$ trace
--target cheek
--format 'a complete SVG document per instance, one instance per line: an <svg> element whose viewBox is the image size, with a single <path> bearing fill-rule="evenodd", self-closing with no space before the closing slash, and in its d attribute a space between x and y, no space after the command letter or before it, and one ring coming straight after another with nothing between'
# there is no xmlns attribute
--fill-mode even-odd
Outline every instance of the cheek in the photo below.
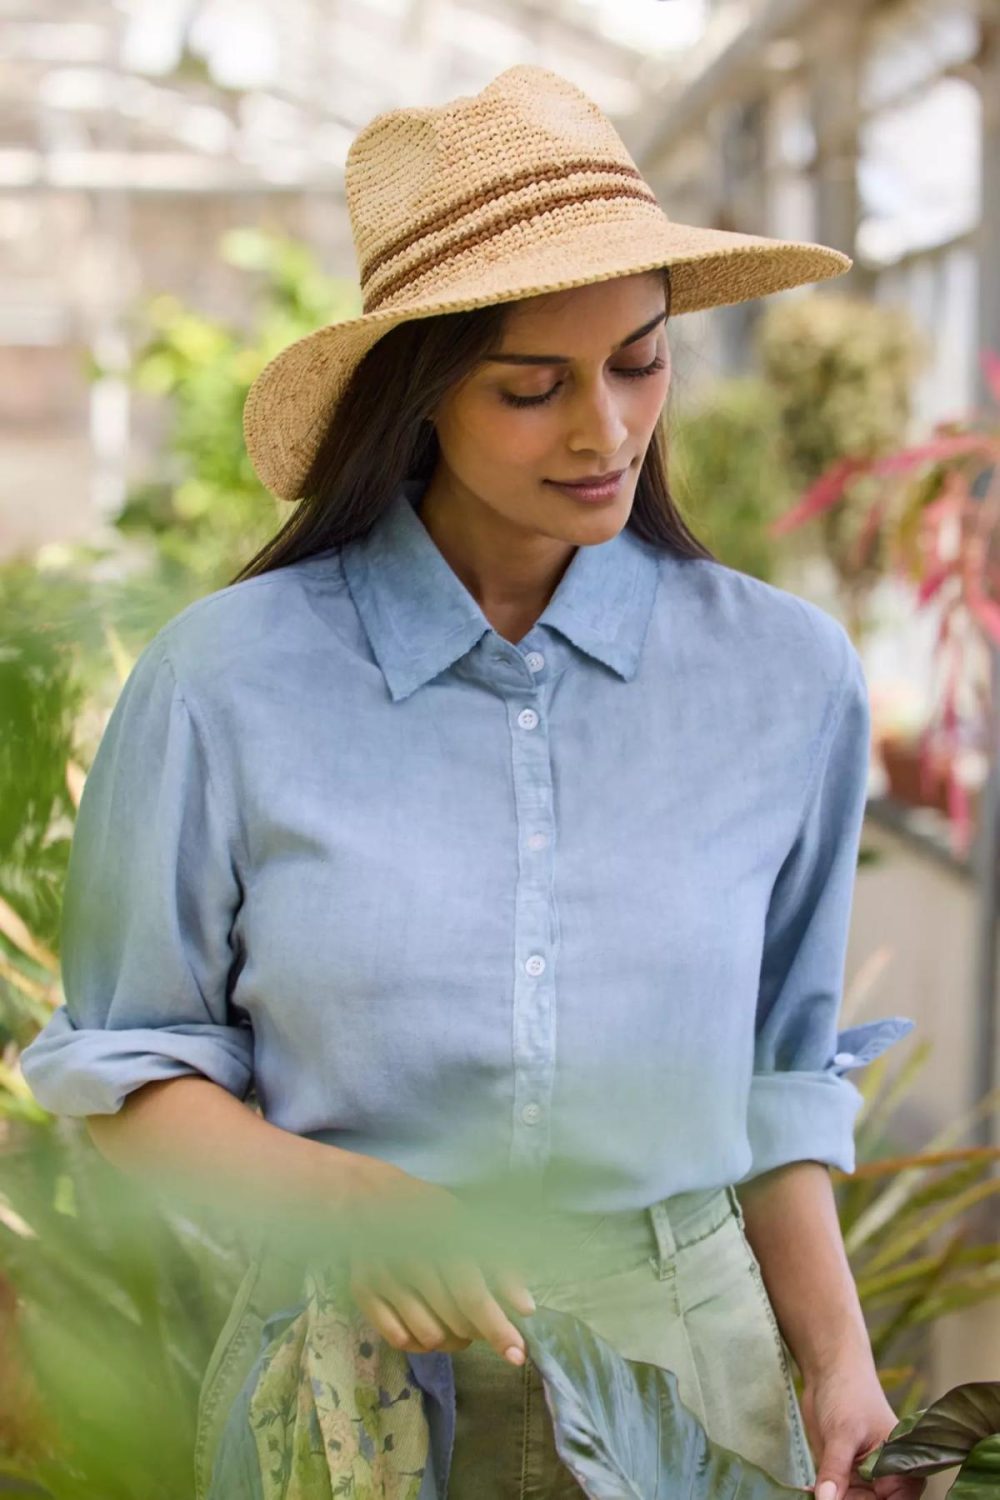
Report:
<svg viewBox="0 0 1000 1500"><path fill-rule="evenodd" d="M644 381L638 382L639 387L630 406L630 424L639 428L651 431L655 426L668 395L670 382L670 366L666 370Z"/></svg>
<svg viewBox="0 0 1000 1500"><path fill-rule="evenodd" d="M488 421L483 423L479 429L478 448L483 461L496 469L529 467L544 459L558 440L559 426L556 416L540 409L534 411L506 408L501 403Z"/></svg>

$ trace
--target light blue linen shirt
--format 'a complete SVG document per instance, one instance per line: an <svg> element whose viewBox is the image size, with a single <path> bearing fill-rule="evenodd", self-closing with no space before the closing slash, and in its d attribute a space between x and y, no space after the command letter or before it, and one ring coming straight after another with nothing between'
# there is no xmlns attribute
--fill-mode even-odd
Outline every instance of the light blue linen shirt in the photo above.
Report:
<svg viewBox="0 0 1000 1500"><path fill-rule="evenodd" d="M421 482L406 481L367 537L213 593L181 611L145 647L119 697L87 779L73 842L62 915L63 1004L21 1056L25 1078L42 1106L69 1116L116 1112L129 1092L152 1080L200 1073L243 1100L253 1091L265 1118L284 1129L382 1158L452 1188L493 1171L528 1172L563 1207L602 1212L640 1207L673 1193L737 1183L799 1158L853 1170L859 1090L846 1076L913 1028L902 1016L837 1030L871 730L863 666L842 624L814 603L709 559L681 559L623 531L607 542L578 548L542 615L517 645L498 635L420 521Z"/></svg>

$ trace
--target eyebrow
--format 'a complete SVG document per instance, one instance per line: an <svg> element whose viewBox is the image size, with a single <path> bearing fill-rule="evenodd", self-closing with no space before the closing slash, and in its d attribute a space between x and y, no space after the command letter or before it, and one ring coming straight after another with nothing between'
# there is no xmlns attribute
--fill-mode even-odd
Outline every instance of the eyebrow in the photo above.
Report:
<svg viewBox="0 0 1000 1500"><path fill-rule="evenodd" d="M484 357L484 362L497 362L522 365L551 365L572 363L570 357L559 355L547 355L498 354ZM613 353L637 341L666 319L667 314L665 310L614 346Z"/></svg>

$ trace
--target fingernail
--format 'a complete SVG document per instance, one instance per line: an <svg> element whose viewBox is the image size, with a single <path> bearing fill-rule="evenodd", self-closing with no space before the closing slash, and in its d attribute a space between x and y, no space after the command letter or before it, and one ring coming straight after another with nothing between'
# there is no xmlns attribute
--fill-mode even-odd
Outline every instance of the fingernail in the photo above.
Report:
<svg viewBox="0 0 1000 1500"><path fill-rule="evenodd" d="M505 1352L505 1357L512 1363L519 1366L523 1364L524 1360L524 1354L522 1350L516 1346L510 1346Z"/></svg>
<svg viewBox="0 0 1000 1500"><path fill-rule="evenodd" d="M835 1481L828 1479L820 1483L817 1489L816 1494L817 1500L836 1500L837 1488Z"/></svg>
<svg viewBox="0 0 1000 1500"><path fill-rule="evenodd" d="M536 1309L536 1304L534 1299L530 1292L526 1291L521 1294L521 1305L524 1311L528 1313L533 1313Z"/></svg>

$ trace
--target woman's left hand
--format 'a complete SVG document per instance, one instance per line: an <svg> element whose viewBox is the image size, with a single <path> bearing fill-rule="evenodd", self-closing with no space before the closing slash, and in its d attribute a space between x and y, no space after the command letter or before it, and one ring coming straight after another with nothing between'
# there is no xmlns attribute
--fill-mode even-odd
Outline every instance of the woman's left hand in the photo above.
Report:
<svg viewBox="0 0 1000 1500"><path fill-rule="evenodd" d="M899 1420L885 1396L873 1362L853 1359L835 1363L820 1373L804 1377L801 1410L814 1456L817 1474L814 1490L819 1500L870 1500L873 1493L880 1500L919 1500L927 1481L917 1476L889 1475L867 1482L858 1477L854 1468L868 1453L886 1439Z"/></svg>

